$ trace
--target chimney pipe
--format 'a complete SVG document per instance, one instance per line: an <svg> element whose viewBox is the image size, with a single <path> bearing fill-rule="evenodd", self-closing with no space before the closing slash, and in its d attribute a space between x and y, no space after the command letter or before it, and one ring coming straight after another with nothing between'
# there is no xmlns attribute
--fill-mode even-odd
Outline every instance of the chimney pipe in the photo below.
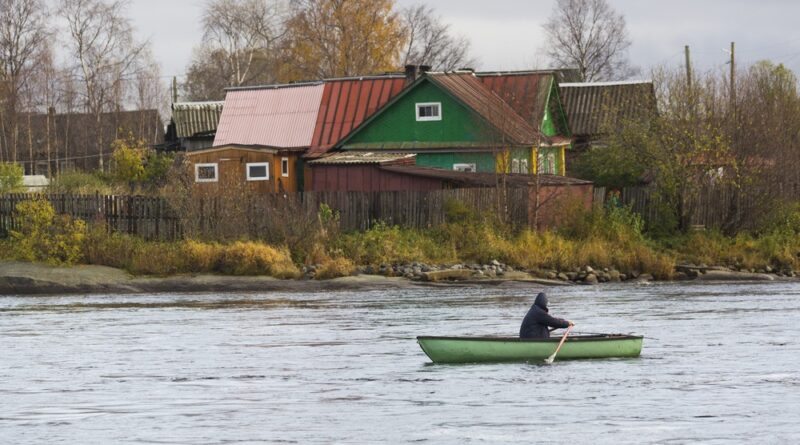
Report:
<svg viewBox="0 0 800 445"><path fill-rule="evenodd" d="M416 65L406 65L405 68L405 72L406 84L410 84L412 83L417 79L418 75L418 66Z"/></svg>

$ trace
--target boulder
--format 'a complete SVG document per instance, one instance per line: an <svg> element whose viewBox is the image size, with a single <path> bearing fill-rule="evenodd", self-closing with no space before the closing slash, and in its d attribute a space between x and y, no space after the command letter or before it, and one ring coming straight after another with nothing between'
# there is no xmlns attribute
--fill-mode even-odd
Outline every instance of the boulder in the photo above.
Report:
<svg viewBox="0 0 800 445"><path fill-rule="evenodd" d="M598 284L598 278L595 274L591 273L587 275L586 276L583 281L586 284L595 285L593 284Z"/></svg>

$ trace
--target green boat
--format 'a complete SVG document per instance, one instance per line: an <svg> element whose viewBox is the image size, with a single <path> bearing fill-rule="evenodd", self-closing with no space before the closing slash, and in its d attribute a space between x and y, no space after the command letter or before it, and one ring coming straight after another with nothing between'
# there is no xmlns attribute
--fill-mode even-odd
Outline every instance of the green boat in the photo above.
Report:
<svg viewBox="0 0 800 445"><path fill-rule="evenodd" d="M433 362L437 364L537 361L543 361L554 353L561 339L560 336L547 339L522 339L514 337L450 337L418 336L417 340L422 349ZM586 359L628 357L638 357L641 353L643 337L623 334L594 334L569 336L558 353L556 360Z"/></svg>

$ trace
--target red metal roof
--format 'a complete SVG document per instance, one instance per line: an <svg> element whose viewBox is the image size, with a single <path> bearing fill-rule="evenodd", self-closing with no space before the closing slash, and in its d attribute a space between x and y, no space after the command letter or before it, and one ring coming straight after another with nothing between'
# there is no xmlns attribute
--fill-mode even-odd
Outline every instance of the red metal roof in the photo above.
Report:
<svg viewBox="0 0 800 445"><path fill-rule="evenodd" d="M493 127L514 142L520 144L534 144L538 141L539 133L535 126L519 115L515 109L485 85L474 74L458 73L429 73L427 77L441 87L448 91L481 116Z"/></svg>
<svg viewBox="0 0 800 445"><path fill-rule="evenodd" d="M325 81L321 102L312 141L307 153L307 157L317 157L325 153L355 128L403 90L406 83L405 76L379 76L373 77L346 79L334 79Z"/></svg>
<svg viewBox="0 0 800 445"><path fill-rule="evenodd" d="M503 99L524 119L529 122L535 122L537 127L542 122L549 92L554 76L553 72L545 71L523 72L485 73L476 73L477 78L487 87Z"/></svg>
<svg viewBox="0 0 800 445"><path fill-rule="evenodd" d="M228 90L213 146L232 144L267 146L284 148L307 147L311 145L324 88L323 83L295 85Z"/></svg>

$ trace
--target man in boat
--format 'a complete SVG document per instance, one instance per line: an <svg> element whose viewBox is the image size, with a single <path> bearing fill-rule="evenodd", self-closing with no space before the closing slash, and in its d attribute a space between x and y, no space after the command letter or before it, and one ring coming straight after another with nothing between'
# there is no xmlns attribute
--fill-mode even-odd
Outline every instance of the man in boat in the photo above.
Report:
<svg viewBox="0 0 800 445"><path fill-rule="evenodd" d="M536 298L534 303L524 318L520 330L520 338L525 339L529 339L550 338L550 328L556 329L559 328L566 328L574 325L571 321L554 317L549 314L547 297L545 293L539 293Z"/></svg>

